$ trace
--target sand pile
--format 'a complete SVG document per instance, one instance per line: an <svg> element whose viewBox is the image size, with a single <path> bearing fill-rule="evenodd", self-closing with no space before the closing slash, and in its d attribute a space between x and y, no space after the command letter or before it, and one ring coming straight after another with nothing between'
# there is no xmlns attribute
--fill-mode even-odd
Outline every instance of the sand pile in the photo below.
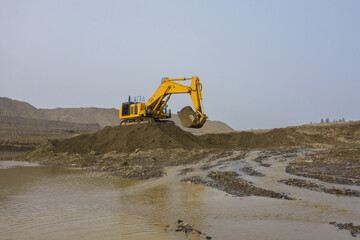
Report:
<svg viewBox="0 0 360 240"><path fill-rule="evenodd" d="M168 149L173 149L177 148L190 149L202 148L208 145L192 134L182 130L171 122L168 123L161 123L139 124L131 125L127 126L107 127L92 134L82 135L61 141L53 141L54 152L81 153L79 154L87 153L94 151L101 154L113 151L128 153L135 151L137 149L144 151L149 150L154 150L159 148Z"/></svg>

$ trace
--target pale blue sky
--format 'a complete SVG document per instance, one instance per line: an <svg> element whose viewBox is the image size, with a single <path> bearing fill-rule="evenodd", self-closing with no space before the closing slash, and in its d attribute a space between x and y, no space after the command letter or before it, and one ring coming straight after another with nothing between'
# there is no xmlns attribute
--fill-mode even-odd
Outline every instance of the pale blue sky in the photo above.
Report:
<svg viewBox="0 0 360 240"><path fill-rule="evenodd" d="M0 0L0 95L28 102L39 108L72 107L95 107L118 108L128 95L142 95L149 98L158 86L162 77L183 77L198 76L203 84L203 92L205 112L213 120L221 120L238 130L281 127L318 121L322 118L360 120L360 1L303 0L299 1L198 1L152 1L148 0L110 1L58 1ZM190 103L189 96L175 96L169 103L174 113Z"/></svg>

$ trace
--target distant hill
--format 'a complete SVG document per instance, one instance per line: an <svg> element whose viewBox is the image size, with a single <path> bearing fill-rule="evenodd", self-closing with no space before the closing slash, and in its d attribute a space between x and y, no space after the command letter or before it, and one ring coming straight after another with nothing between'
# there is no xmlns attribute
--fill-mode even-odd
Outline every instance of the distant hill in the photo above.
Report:
<svg viewBox="0 0 360 240"><path fill-rule="evenodd" d="M58 121L38 119L31 118L27 118L15 116L8 116L0 115L0 128L8 128L10 129L16 127L28 127L32 128L33 127L50 130L49 129L67 130L76 132L84 131L89 132L98 130L101 128L100 125L96 124L74 123L70 122Z"/></svg>
<svg viewBox="0 0 360 240"><path fill-rule="evenodd" d="M46 142L50 139L62 139L78 135L79 134L93 132L102 128L97 124L69 123L71 122L56 121L21 117L17 116L4 115L0 115L0 151L5 151L28 150L39 144Z"/></svg>
<svg viewBox="0 0 360 240"><path fill-rule="evenodd" d="M0 97L0 115L7 116L17 116L27 118L39 119L48 120L69 122L76 123L95 124L99 124L101 127L119 125L118 110L116 109L94 108L67 108L45 109L38 109L30 104L29 103L16 100L4 97Z"/></svg>
<svg viewBox="0 0 360 240"><path fill-rule="evenodd" d="M45 109L38 109L28 103L4 97L0 97L0 115L13 116L18 116L28 118L40 119L56 121L91 124L98 124L102 127L109 126L115 126L121 124L118 115L118 109L111 108L111 109L88 107L90 108L67 108ZM174 121L176 125L186 131L198 134L213 133L222 133L234 131L230 126L220 121L214 121L208 120L201 129L194 129L184 128L181 124L179 119L176 114L172 114L171 120Z"/></svg>
<svg viewBox="0 0 360 240"><path fill-rule="evenodd" d="M27 118L44 119L46 118L44 114L36 108L28 103L4 97L0 97L0 115L11 116L19 116Z"/></svg>
<svg viewBox="0 0 360 240"><path fill-rule="evenodd" d="M112 108L113 109L97 108L89 107L91 108L67 108L45 109L38 109L45 117L45 119L52 120L71 122L78 123L96 123L103 127L108 126L115 126L120 124L119 115L119 110Z"/></svg>

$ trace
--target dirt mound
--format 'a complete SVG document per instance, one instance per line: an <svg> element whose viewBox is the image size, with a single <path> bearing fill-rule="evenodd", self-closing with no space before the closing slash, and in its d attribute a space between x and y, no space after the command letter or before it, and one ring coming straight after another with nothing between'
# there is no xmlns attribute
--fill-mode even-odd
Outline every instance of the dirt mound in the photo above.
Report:
<svg viewBox="0 0 360 240"><path fill-rule="evenodd" d="M42 119L45 117L43 113L41 113L38 109L31 105L29 103L11 99L6 97L0 97L0 115L11 116L19 116L29 118L38 118Z"/></svg>
<svg viewBox="0 0 360 240"><path fill-rule="evenodd" d="M261 134L255 134L251 140L248 146L250 148L265 148L288 147L292 147L296 148L301 147L310 147L314 144L319 143L325 143L329 141L322 136L317 134L311 135L305 133L301 133L292 128L283 128L281 129L275 129L265 133Z"/></svg>
<svg viewBox="0 0 360 240"><path fill-rule="evenodd" d="M246 132L247 131L241 132L218 134L210 134L199 136L200 139L212 145L224 148L244 148L255 149L278 148L300 148L315 147L319 145L325 144L334 143L334 141L318 134L310 134L299 132L293 128L282 128L280 129L274 129L267 132L262 133Z"/></svg>
<svg viewBox="0 0 360 240"><path fill-rule="evenodd" d="M181 148L186 149L202 148L208 145L190 133L184 131L171 122L168 123L161 123L139 124L126 126L108 127L105 128L92 134L82 135L61 141L53 141L52 143L55 147L54 151L57 152L82 153L87 153L93 151L104 154L103 153L114 151L126 153L133 152L138 149L144 151L158 149L158 148L169 149Z"/></svg>

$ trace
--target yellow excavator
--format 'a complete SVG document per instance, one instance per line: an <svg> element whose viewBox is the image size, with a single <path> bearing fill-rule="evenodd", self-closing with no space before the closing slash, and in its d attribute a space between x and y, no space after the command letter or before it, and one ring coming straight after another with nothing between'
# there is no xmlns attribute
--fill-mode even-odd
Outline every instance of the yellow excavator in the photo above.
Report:
<svg viewBox="0 0 360 240"><path fill-rule="evenodd" d="M201 128L206 121L207 117L203 112L202 99L202 86L198 77L194 76L190 78L177 78L173 79L167 78L162 78L161 84L145 105L144 97L135 97L133 98L129 97L128 102L124 102L120 108L119 117L122 120L120 125L126 125L136 123L142 123L160 121L162 119L171 118L171 110L168 111L167 104L172 94L178 94L189 93L195 110L195 111L190 107L183 108L178 114L179 117L183 126L190 128ZM177 82L187 80L191 80L190 86L186 86Z"/></svg>

